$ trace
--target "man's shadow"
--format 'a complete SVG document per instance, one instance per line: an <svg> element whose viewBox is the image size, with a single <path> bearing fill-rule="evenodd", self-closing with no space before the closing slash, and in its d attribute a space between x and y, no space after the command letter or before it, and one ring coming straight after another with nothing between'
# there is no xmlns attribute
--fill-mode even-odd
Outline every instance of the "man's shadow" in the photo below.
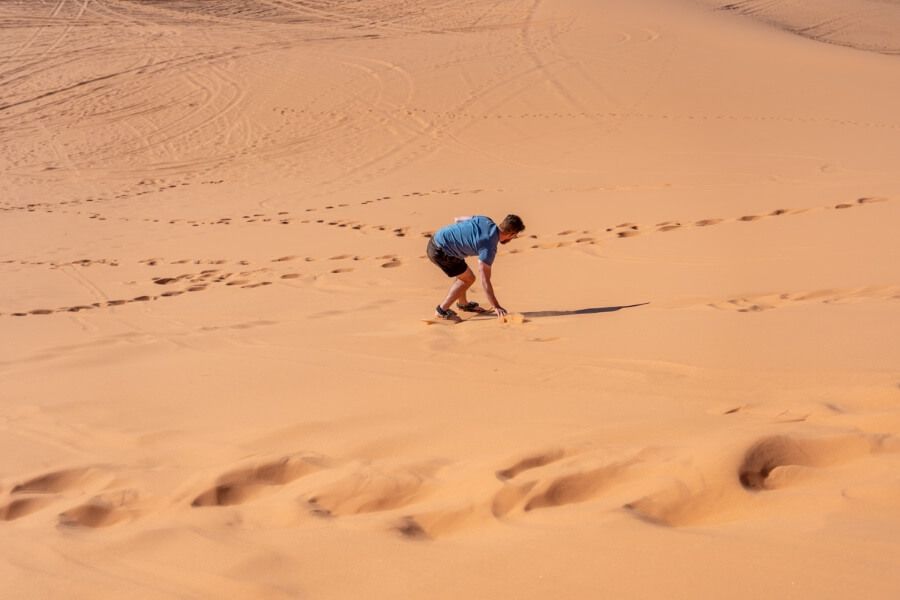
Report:
<svg viewBox="0 0 900 600"><path fill-rule="evenodd" d="M632 308L646 305L650 303L647 302L629 305L613 306L586 308L573 310L557 310L531 311L522 313L525 318L532 318L553 317L577 315L585 315L612 312L618 311L624 309Z"/></svg>

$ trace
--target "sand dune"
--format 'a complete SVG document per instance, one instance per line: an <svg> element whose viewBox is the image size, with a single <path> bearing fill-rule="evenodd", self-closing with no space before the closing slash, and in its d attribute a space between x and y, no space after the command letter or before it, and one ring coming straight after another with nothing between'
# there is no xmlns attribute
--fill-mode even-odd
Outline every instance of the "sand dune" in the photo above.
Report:
<svg viewBox="0 0 900 600"><path fill-rule="evenodd" d="M840 45L856 49L894 55L900 53L900 40L896 34L900 25L900 3L890 0L866 0L848 3L837 0L825 0L812 3L793 0L748 0L733 2L705 0L706 4L718 10L727 11L758 20L791 33L822 42Z"/></svg>
<svg viewBox="0 0 900 600"><path fill-rule="evenodd" d="M900 131L896 2L541 1L58 0L0 4L0 387L0 518L2 597L149 598L896 598L900 487L900 243ZM458 324L424 325L449 282L425 257L428 238L458 215L520 213L528 229L499 252L493 282L510 318L476 315Z"/></svg>

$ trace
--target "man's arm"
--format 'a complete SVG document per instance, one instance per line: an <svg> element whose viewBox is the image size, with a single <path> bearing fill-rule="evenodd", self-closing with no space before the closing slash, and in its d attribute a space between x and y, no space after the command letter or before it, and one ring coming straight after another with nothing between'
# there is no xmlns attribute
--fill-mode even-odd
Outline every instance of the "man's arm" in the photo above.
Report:
<svg viewBox="0 0 900 600"><path fill-rule="evenodd" d="M502 318L507 312L499 303L495 295L491 281L491 276L492 268L489 264L479 261L479 269L481 276L482 285L488 299L498 316Z"/></svg>

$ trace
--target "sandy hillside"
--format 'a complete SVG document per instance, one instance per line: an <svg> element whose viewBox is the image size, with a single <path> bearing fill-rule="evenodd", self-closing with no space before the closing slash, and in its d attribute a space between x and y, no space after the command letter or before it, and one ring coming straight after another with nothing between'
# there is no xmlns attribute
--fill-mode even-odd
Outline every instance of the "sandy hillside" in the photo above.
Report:
<svg viewBox="0 0 900 600"><path fill-rule="evenodd" d="M0 3L0 574L3 598L634 598L900 598L900 86L897 1L772 2L533 0L317 0L38 0ZM424 258L427 236L460 214L522 215L526 234L501 249L493 270L497 295L517 317L505 324L482 316L457 325L425 325L449 281Z"/></svg>
<svg viewBox="0 0 900 600"><path fill-rule="evenodd" d="M850 2L843 0L745 0L734 1L720 0L697 0L709 7L760 20L774 27L818 41L863 50L892 55L900 54L900 0L857 0Z"/></svg>

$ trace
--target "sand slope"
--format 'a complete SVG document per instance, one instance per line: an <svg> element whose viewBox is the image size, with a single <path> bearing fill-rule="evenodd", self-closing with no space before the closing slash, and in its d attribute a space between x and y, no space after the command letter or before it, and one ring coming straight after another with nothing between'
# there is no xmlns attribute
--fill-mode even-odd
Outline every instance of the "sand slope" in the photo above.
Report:
<svg viewBox="0 0 900 600"><path fill-rule="evenodd" d="M61 1L0 4L0 387L0 570L4 597L189 598L897 598L900 522L900 243L900 126L894 2L774 3L527 1ZM449 283L424 257L427 236L459 214L522 215L526 234L502 248L494 268L496 293L517 318L506 324L482 316L458 325L423 325Z"/></svg>
<svg viewBox="0 0 900 600"><path fill-rule="evenodd" d="M815 2L803 2L799 0L746 0L734 2L727 2L716 0L703 0L707 6L758 20L791 33L822 42L891 55L900 54L900 38L897 34L900 23L900 3L895 0L862 0L848 3L837 0L822 0Z"/></svg>

